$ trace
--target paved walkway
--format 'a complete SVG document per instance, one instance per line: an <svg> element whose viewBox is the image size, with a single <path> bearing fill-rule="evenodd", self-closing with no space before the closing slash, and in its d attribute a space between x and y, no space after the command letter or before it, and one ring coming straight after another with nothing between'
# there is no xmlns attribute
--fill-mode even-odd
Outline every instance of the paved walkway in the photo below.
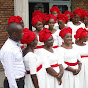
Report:
<svg viewBox="0 0 88 88"><path fill-rule="evenodd" d="M4 77L5 79L4 72L2 71L0 71L0 88L3 88L3 83Z"/></svg>

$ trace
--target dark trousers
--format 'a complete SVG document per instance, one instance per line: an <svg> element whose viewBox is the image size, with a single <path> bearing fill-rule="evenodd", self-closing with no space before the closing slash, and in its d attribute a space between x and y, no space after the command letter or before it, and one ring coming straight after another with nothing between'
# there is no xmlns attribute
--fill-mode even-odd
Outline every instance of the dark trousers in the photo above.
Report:
<svg viewBox="0 0 88 88"><path fill-rule="evenodd" d="M24 88L24 79L20 79L22 80L16 81L18 88ZM9 85L8 80L5 79L4 82L4 88L10 88Z"/></svg>

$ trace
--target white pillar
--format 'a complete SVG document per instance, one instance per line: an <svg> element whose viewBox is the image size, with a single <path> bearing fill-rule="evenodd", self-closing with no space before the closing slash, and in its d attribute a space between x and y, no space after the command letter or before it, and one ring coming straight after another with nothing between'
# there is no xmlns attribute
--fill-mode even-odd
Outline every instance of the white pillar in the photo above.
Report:
<svg viewBox="0 0 88 88"><path fill-rule="evenodd" d="M24 22L24 26L25 28L29 28L29 13L28 0L14 0L14 15L17 16L21 16Z"/></svg>

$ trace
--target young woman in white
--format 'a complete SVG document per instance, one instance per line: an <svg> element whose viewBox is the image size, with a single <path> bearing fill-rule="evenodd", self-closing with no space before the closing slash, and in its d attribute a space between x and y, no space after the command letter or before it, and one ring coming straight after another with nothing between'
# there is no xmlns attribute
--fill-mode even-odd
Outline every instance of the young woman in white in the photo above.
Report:
<svg viewBox="0 0 88 88"><path fill-rule="evenodd" d="M41 46L45 44L39 41L39 33L43 28L43 18L39 15L35 16L32 18L32 26L36 28L37 29L33 32L37 35L38 39L38 42L37 47L34 48L36 49L43 47Z"/></svg>
<svg viewBox="0 0 88 88"><path fill-rule="evenodd" d="M58 14L60 13L60 9L56 6L52 6L52 8L50 8L50 10L51 14L55 16L57 18ZM59 30L59 27L57 19L56 21L56 22L54 26L54 29Z"/></svg>
<svg viewBox="0 0 88 88"><path fill-rule="evenodd" d="M34 49L37 45L38 41L36 34L29 30L30 29L25 29L24 31L23 29L24 36L23 34L23 39L21 41L22 44L26 43L27 45L27 47L23 50L24 62L26 71L25 80L25 84L24 88L47 88L45 85L45 76L44 72L45 72L43 68L41 58L40 60L39 56L34 53Z"/></svg>
<svg viewBox="0 0 88 88"><path fill-rule="evenodd" d="M46 80L48 87L49 88L63 88L62 83L62 79L61 79L63 75L63 71L62 60L60 60L58 55L57 55L52 47L53 45L53 36L52 36L50 31L47 29L43 29L39 34L39 38L41 42L44 42L44 44L43 48L39 49L35 51L36 53L36 54L40 55L41 58L44 63L45 59L49 66L50 64L50 67L47 67L45 63L45 65L43 65L46 70Z"/></svg>
<svg viewBox="0 0 88 88"><path fill-rule="evenodd" d="M72 29L72 40L75 44L75 40L74 36L76 33L77 29L81 27L84 28L85 28L85 27L84 23L80 22L81 17L80 19L81 15L80 17L81 13L77 12L78 13L73 14L73 20L72 21L67 23L67 27L73 28Z"/></svg>
<svg viewBox="0 0 88 88"><path fill-rule="evenodd" d="M59 34L62 38L63 38L64 42L61 47L58 47L57 52L59 55L60 53L60 58L63 60L66 65L69 65L65 68L64 72L63 79L62 83L63 81L63 88L80 88L79 85L80 85L79 82L80 81L79 78L79 73L81 69L81 64L79 60L80 60L80 55L78 53L77 49L73 48L72 43L72 29L70 28L65 28L61 30Z"/></svg>
<svg viewBox="0 0 88 88"><path fill-rule="evenodd" d="M76 44L74 44L74 46L77 50L78 49L80 56L81 56L82 68L79 74L81 82L80 80L80 88L88 88L88 78L87 80L88 76L88 62L87 64L88 60L88 44L86 44L87 38L87 34L88 36L87 31L88 30L81 28L80 28L76 31L76 35L74 36L76 40Z"/></svg>
<svg viewBox="0 0 88 88"><path fill-rule="evenodd" d="M60 13L62 14L58 14L57 18L59 26L59 30L60 28L59 32L63 29L67 27L66 24L68 22L68 18L67 15ZM59 46L61 46L63 42L63 39L59 36L58 38ZM58 33L58 35L59 35L59 34Z"/></svg>
<svg viewBox="0 0 88 88"><path fill-rule="evenodd" d="M52 34L54 40L53 47L56 47L60 46L59 37L58 33L59 35L59 30L54 29L54 26L56 21L56 17L54 15L50 14L48 14L45 18L45 20L46 24L50 27L48 29Z"/></svg>

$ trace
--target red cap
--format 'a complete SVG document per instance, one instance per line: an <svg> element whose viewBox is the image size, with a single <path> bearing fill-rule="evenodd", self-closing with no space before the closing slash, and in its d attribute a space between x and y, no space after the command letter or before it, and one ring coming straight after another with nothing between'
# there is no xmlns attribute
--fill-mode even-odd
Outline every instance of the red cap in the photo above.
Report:
<svg viewBox="0 0 88 88"><path fill-rule="evenodd" d="M71 17L71 19L75 16L72 14Z"/></svg>
<svg viewBox="0 0 88 88"><path fill-rule="evenodd" d="M84 16L86 16L88 19L88 12L86 12Z"/></svg>
<svg viewBox="0 0 88 88"><path fill-rule="evenodd" d="M40 10L36 10L32 13L32 17L33 17L42 13Z"/></svg>
<svg viewBox="0 0 88 88"><path fill-rule="evenodd" d="M27 28L24 28L23 31L24 35L23 33L23 37L21 41L22 44L29 44L35 39L36 35L35 33L31 31Z"/></svg>
<svg viewBox="0 0 88 88"><path fill-rule="evenodd" d="M67 10L63 13L67 15L68 13L71 17L71 12Z"/></svg>
<svg viewBox="0 0 88 88"><path fill-rule="evenodd" d="M86 11L82 9L75 9L73 12L74 15L78 14L79 15L82 20Z"/></svg>
<svg viewBox="0 0 88 88"><path fill-rule="evenodd" d="M44 29L43 30L39 32L39 41L41 42L45 42L48 38L52 36L52 33L46 28Z"/></svg>
<svg viewBox="0 0 88 88"><path fill-rule="evenodd" d="M57 19L60 20L64 21L66 24L68 22L68 18L67 15L60 13L62 14L58 14Z"/></svg>
<svg viewBox="0 0 88 88"><path fill-rule="evenodd" d="M43 22L43 18L41 16L37 15L33 17L32 20L32 26L36 26L34 25L39 21Z"/></svg>
<svg viewBox="0 0 88 88"><path fill-rule="evenodd" d="M51 14L52 12L53 11L57 11L55 12L60 13L60 9L56 6L52 6L52 8L50 10Z"/></svg>
<svg viewBox="0 0 88 88"><path fill-rule="evenodd" d="M46 14L45 21L46 24L49 20L50 19L54 19L56 23L56 17L54 15L50 14L48 14L47 16Z"/></svg>
<svg viewBox="0 0 88 88"><path fill-rule="evenodd" d="M74 36L76 40L79 39L80 39L87 36L87 30L84 28L79 28L76 32L76 34Z"/></svg>
<svg viewBox="0 0 88 88"><path fill-rule="evenodd" d="M20 22L22 19L22 17L18 16L11 16L10 18L9 16L8 25L13 22L17 23L21 23Z"/></svg>
<svg viewBox="0 0 88 88"><path fill-rule="evenodd" d="M44 20L47 15L47 13L43 13L38 15L41 16Z"/></svg>
<svg viewBox="0 0 88 88"><path fill-rule="evenodd" d="M67 33L71 33L72 35L72 29L69 27L65 27L67 28L62 29L59 34L59 37L60 35L62 39Z"/></svg>

